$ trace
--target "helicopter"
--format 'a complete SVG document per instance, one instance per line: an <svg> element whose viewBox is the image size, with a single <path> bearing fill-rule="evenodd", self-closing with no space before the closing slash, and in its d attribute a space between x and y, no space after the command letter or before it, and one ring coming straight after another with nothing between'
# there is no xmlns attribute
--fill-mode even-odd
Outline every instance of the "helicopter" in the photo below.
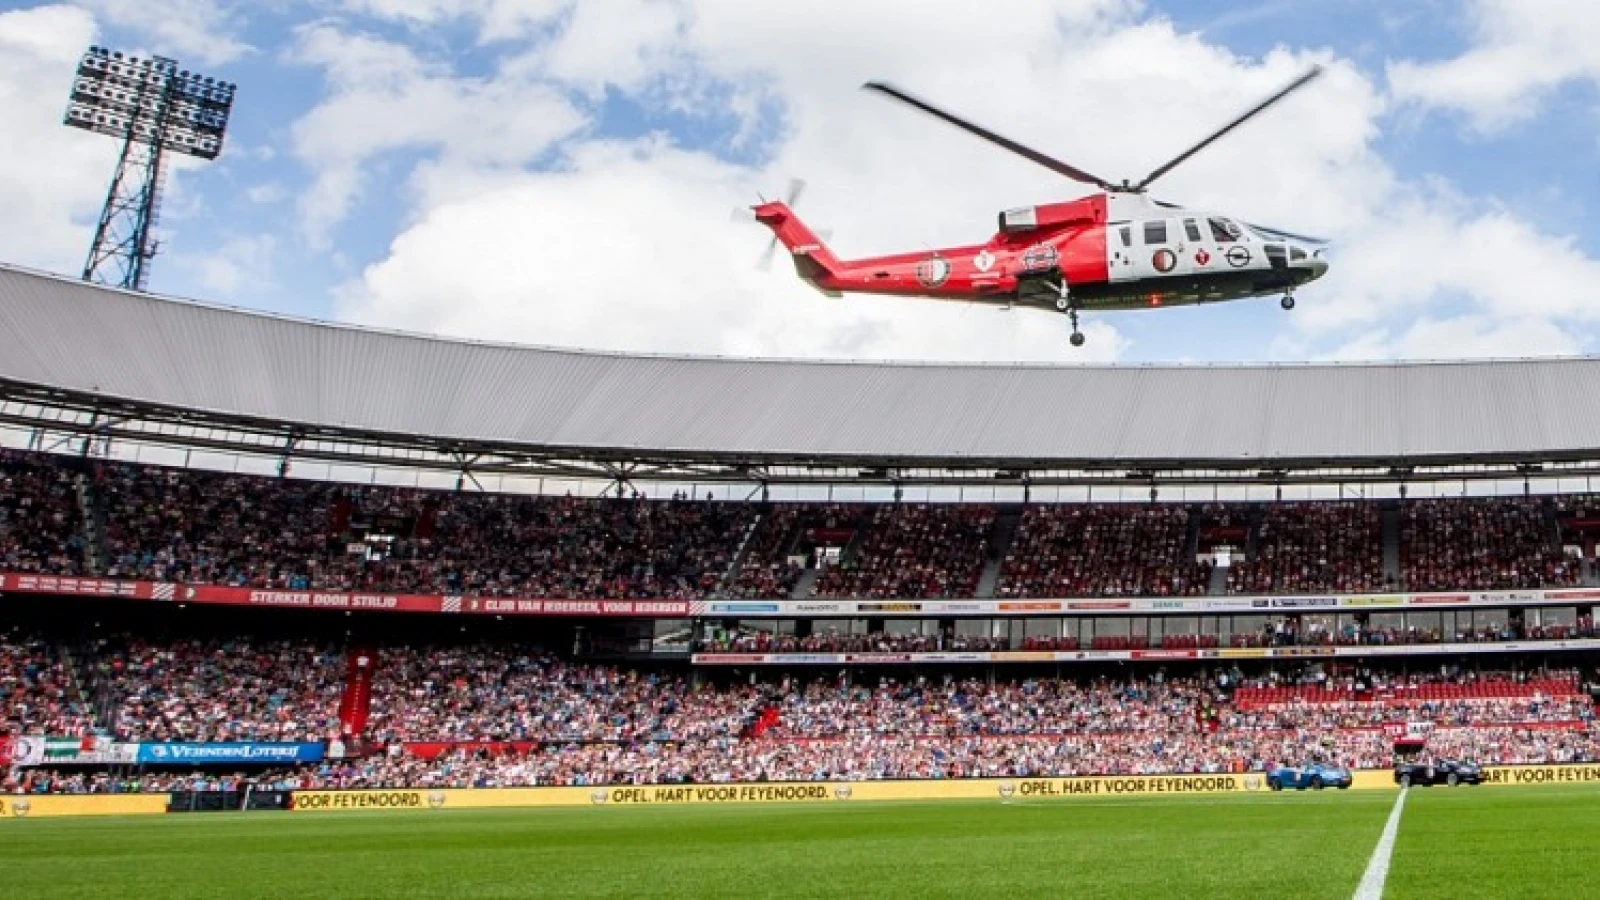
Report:
<svg viewBox="0 0 1600 900"><path fill-rule="evenodd" d="M789 252L800 278L826 295L877 294L1050 310L1069 317L1073 347L1085 344L1078 317L1081 312L1159 308L1279 295L1283 310L1295 308L1294 290L1327 274L1326 240L1250 223L1219 213L1196 211L1148 197L1150 185L1216 141L1319 77L1324 70L1318 65L1138 181L1110 182L1007 138L883 82L868 82L863 88L919 110L1070 179L1099 189L1097 193L1073 200L1004 210L998 216L998 230L986 243L854 260L841 260L792 210L804 182L793 182L788 199L764 202L751 208L755 219L773 231L768 257L780 242Z"/></svg>

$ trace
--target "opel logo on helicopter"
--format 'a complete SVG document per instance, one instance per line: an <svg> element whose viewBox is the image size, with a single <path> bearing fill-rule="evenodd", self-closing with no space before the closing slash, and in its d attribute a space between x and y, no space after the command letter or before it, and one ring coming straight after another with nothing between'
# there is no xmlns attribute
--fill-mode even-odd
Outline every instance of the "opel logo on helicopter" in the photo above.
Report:
<svg viewBox="0 0 1600 900"><path fill-rule="evenodd" d="M1078 317L1087 304L1098 310L1127 310L1273 296L1291 310L1296 288L1322 277L1329 267L1324 256L1305 247L1326 241L1242 221L1239 217L1188 209L1147 196L1152 184L1202 150L1318 78L1323 68L1314 67L1244 114L1212 132L1141 179L1115 183L1020 144L886 83L870 82L863 87L932 116L1076 182L1092 186L1097 192L1079 199L1010 209L998 214L998 233L985 243L925 252L841 261L792 209L804 182L795 182L788 201L768 201L754 207L755 219L773 231L768 253L779 243L790 249L798 276L829 297L852 293L914 296L1051 310L1068 315L1073 346L1084 344ZM1149 259L1150 267L1127 265L1127 261ZM978 274L951 280L954 272ZM1229 265L1210 266L1215 257Z"/></svg>

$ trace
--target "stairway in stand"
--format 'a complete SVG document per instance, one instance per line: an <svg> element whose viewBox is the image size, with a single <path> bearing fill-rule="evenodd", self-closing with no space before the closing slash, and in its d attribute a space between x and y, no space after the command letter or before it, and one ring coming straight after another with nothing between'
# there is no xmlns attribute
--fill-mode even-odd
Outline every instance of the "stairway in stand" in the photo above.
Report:
<svg viewBox="0 0 1600 900"><path fill-rule="evenodd" d="M372 680L377 660L377 654L373 648L365 646L351 649L347 655L345 684L339 711L339 715L343 735L359 737L364 730L370 710Z"/></svg>

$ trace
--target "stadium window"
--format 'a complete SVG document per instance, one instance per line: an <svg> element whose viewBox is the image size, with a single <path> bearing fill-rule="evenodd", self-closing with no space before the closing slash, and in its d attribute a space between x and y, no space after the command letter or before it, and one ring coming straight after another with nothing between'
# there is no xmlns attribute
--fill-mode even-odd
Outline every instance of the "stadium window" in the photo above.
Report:
<svg viewBox="0 0 1600 900"><path fill-rule="evenodd" d="M1257 615L1242 615L1231 617L1231 632L1224 632L1225 634L1260 635L1273 620L1271 616Z"/></svg>
<svg viewBox="0 0 1600 900"><path fill-rule="evenodd" d="M1536 624L1544 627L1557 626L1575 626L1577 622L1577 612L1576 607L1549 607L1541 609L1529 609L1525 615L1532 614L1536 617Z"/></svg>
<svg viewBox="0 0 1600 900"><path fill-rule="evenodd" d="M1144 244L1148 246L1163 245L1167 243L1167 222L1163 220L1153 220L1144 222Z"/></svg>
<svg viewBox="0 0 1600 900"><path fill-rule="evenodd" d="M1199 634L1198 619L1191 617L1161 617L1159 631L1154 627L1151 631L1152 635L1194 635Z"/></svg>
<svg viewBox="0 0 1600 900"><path fill-rule="evenodd" d="M1127 617L1098 617L1093 620L1093 637L1125 637L1131 634L1131 620Z"/></svg>
<svg viewBox="0 0 1600 900"><path fill-rule="evenodd" d="M1474 612L1474 625L1476 629L1485 629L1495 631L1499 631L1504 628L1507 618L1507 610L1480 610Z"/></svg>
<svg viewBox="0 0 1600 900"><path fill-rule="evenodd" d="M1425 632L1438 630L1443 635L1446 630L1444 626L1443 616L1438 612L1419 612L1405 614L1407 627L1416 629Z"/></svg>
<svg viewBox="0 0 1600 900"><path fill-rule="evenodd" d="M1036 618L1024 620L1024 631L1025 637L1034 638L1053 638L1061 636L1062 620L1058 618Z"/></svg>
<svg viewBox="0 0 1600 900"><path fill-rule="evenodd" d="M955 635L962 637L993 637L993 620L987 619L958 619L955 623Z"/></svg>

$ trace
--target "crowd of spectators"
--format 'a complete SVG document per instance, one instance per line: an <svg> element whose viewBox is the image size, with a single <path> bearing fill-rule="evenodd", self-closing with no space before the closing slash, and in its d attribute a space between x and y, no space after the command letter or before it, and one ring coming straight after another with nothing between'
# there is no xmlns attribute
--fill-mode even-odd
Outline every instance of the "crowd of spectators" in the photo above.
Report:
<svg viewBox="0 0 1600 900"><path fill-rule="evenodd" d="M1253 551L1246 560L1235 559L1228 572L1228 590L1232 593L1257 594L1314 592L1319 591L1380 592L1389 588L1383 573L1381 509L1374 503L1354 501L1273 504L1265 506L1253 533Z"/></svg>
<svg viewBox="0 0 1600 900"><path fill-rule="evenodd" d="M18 629L0 631L0 739L11 735L42 734L78 736L87 732L92 724L91 711L76 690L67 664L52 644L39 635Z"/></svg>
<svg viewBox="0 0 1600 900"><path fill-rule="evenodd" d="M908 779L1065 777L1091 775L1240 774L1319 759L1362 769L1384 768L1394 760L1392 740L1379 728L1320 733L1225 731L1157 735L1133 732L1084 734L1061 738L973 737L938 739L875 736L814 741L726 739L694 744L576 744L541 746L524 752L459 749L431 760L401 752L252 775L256 784L282 789L463 788ZM1436 729L1427 738L1430 755L1503 764L1556 764L1600 761L1600 730L1591 725L1564 727L1484 726ZM7 790L39 793L64 792L163 791L193 789L197 781L162 773L114 778L59 772L12 778Z"/></svg>
<svg viewBox="0 0 1600 900"><path fill-rule="evenodd" d="M1581 582L1582 563L1561 549L1560 516L1587 509L1592 498L1423 499L1399 503L1399 577L1386 578L1383 561L1383 509L1374 501L1338 501L1192 507L1186 504L1032 504L1023 509L1009 547L996 545L997 506L968 504L763 504L691 499L587 498L436 491L175 469L0 451L0 569L259 587L570 598L764 598L789 596L820 546L845 549L843 560L826 562L813 590L819 596L900 599L972 596L993 553L1004 551L995 595L1003 598L1085 596L1193 596L1208 591L1211 569L1196 537L1221 522L1240 534L1226 585L1230 593L1278 593L1484 590L1568 586ZM76 483L82 472L91 489L94 528L88 527Z"/></svg>
<svg viewBox="0 0 1600 900"><path fill-rule="evenodd" d="M300 779L292 771L284 770L261 773L220 773L203 771L124 773L100 769L72 769L28 768L7 772L0 769L0 794L105 794L242 791L248 788L261 789L290 790L300 786Z"/></svg>
<svg viewBox="0 0 1600 900"><path fill-rule="evenodd" d="M85 569L85 542L81 508L75 484L76 473L70 467L45 462L36 457L0 450L0 569L13 572L64 575L81 574Z"/></svg>
<svg viewBox="0 0 1600 900"><path fill-rule="evenodd" d="M1387 765L1393 748L1389 726L1430 725L1429 749L1495 762L1600 760L1600 729L1576 671L1482 674L1446 668L1423 674L1390 675L1379 669L1327 669L1320 665L1248 675L1236 669L1195 677L1169 677L1162 669L1140 678L987 680L950 674L856 683L841 675L701 685L679 676L565 662L531 648L483 644L458 647L380 649L366 741L373 755L249 777L256 786L339 787L558 785L1055 775L1245 772L1319 756L1366 768ZM111 698L114 735L129 740L323 740L337 734L340 657L304 642L184 641L155 644L129 639L106 641L94 666ZM80 717L77 706L26 699L66 677L45 647L13 637L0 644L0 678L15 727L56 729L34 715L47 707ZM12 777L9 790L36 792L214 789L232 776L31 770ZM1241 704L1242 691L1289 686L1296 690ZM429 754L406 748L411 742L455 745Z"/></svg>
<svg viewBox="0 0 1600 900"><path fill-rule="evenodd" d="M105 512L104 547L108 577L272 587L324 586L324 567L334 540L327 516L336 487L324 482L281 480L273 482L257 477L106 463L95 470L95 492Z"/></svg>
<svg viewBox="0 0 1600 900"><path fill-rule="evenodd" d="M684 677L567 663L529 648L476 645L467 647L384 650L374 675L367 732L378 743L402 741L628 741L707 740L741 735L758 705L755 689L694 687Z"/></svg>
<svg viewBox="0 0 1600 900"><path fill-rule="evenodd" d="M662 501L438 492L107 464L97 474L96 489L107 510L106 546L109 576L275 588L410 592L563 598L700 598L715 588L730 568L737 546L755 519L751 505L681 499Z"/></svg>
<svg viewBox="0 0 1600 900"><path fill-rule="evenodd" d="M745 552L743 561L734 579L726 591L727 596L738 599L757 598L778 598L790 596L805 567L803 562L797 562L794 544L799 537L797 533L803 515L807 514L807 507L793 504L775 504L767 509Z"/></svg>
<svg viewBox="0 0 1600 900"><path fill-rule="evenodd" d="M867 534L851 555L823 571L814 590L817 596L889 599L973 596L990 554L996 512L993 507L955 504L895 504L876 507Z"/></svg>
<svg viewBox="0 0 1600 900"><path fill-rule="evenodd" d="M1196 560L1189 547L1190 513L1186 506L1173 504L1142 506L1115 504L1093 505L1031 505L1024 511L1013 542L1006 555L996 593L999 597L1162 596L1191 596L1207 593L1211 567Z"/></svg>
<svg viewBox="0 0 1600 900"><path fill-rule="evenodd" d="M249 741L320 742L339 732L338 710L344 687L343 655L306 641L232 639L153 642L136 638L109 638L95 647L88 677L97 696L104 697L110 712L107 725L118 740L204 742Z"/></svg>
<svg viewBox="0 0 1600 900"><path fill-rule="evenodd" d="M1558 543L1558 530L1544 501L1538 498L1499 498L1486 499L1433 499L1408 502L1402 508L1400 543L1404 587L1413 591L1496 590L1576 585L1581 579L1580 561L1564 552Z"/></svg>

